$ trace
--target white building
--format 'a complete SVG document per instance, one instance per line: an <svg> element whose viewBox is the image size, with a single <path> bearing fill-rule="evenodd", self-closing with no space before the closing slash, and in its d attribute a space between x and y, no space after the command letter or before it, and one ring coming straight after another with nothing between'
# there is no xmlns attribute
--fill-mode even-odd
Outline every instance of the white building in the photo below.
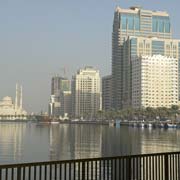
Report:
<svg viewBox="0 0 180 180"><path fill-rule="evenodd" d="M61 103L57 100L57 96L56 95L52 95L50 96L49 111L49 116L54 116L59 117L60 113Z"/></svg>
<svg viewBox="0 0 180 180"><path fill-rule="evenodd" d="M76 117L86 117L88 116L90 118L96 116L96 114L100 109L101 111L101 81L99 71L95 69L92 67L85 67L84 69L80 69L74 77L73 75L72 82L72 104L73 116Z"/></svg>
<svg viewBox="0 0 180 180"><path fill-rule="evenodd" d="M139 108L144 107L142 108L151 107L155 108L160 107L165 107L169 108L173 105L178 105L178 59L164 56L160 55L155 55L151 56L142 56L132 59L132 107L135 108Z"/></svg>
<svg viewBox="0 0 180 180"><path fill-rule="evenodd" d="M2 101L0 101L0 119L16 119L17 116L19 119L21 115L23 117L27 115L27 112L23 109L22 104L23 103L22 100L22 85L20 88L17 84L16 86L16 95L15 104L12 99L12 98L8 96L4 97Z"/></svg>

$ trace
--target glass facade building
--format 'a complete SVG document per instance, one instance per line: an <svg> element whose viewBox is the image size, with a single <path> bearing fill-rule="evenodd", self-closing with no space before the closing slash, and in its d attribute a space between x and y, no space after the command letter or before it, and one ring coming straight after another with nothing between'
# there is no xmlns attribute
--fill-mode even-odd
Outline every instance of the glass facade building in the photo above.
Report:
<svg viewBox="0 0 180 180"><path fill-rule="evenodd" d="M68 78L60 77L59 75L55 75L57 76L52 77L51 84L51 93L49 107L49 114L50 116L54 116L59 117L62 113L62 95L64 91L70 91L71 87L70 86L70 80L66 79Z"/></svg>
<svg viewBox="0 0 180 180"><path fill-rule="evenodd" d="M134 56L147 55L151 56L156 55L160 55L170 57L179 58L179 46L178 41L172 39L171 27L170 18L168 13L163 11L157 11L145 10L140 7L132 7L129 9L124 9L117 7L114 14L113 28L112 37L112 105L114 109L120 109L131 106L131 85L132 81L131 62L131 57Z"/></svg>

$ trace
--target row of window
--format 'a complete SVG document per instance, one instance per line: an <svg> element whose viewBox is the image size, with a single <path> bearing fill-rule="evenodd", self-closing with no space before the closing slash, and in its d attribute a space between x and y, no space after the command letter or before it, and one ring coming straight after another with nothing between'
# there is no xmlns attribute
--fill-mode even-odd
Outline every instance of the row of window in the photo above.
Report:
<svg viewBox="0 0 180 180"><path fill-rule="evenodd" d="M128 29L131 30L140 30L140 19L138 15L125 14L121 14L121 28L124 30Z"/></svg>
<svg viewBox="0 0 180 180"><path fill-rule="evenodd" d="M169 17L153 16L152 19L152 30L153 32L157 32L164 33L164 32L166 33L170 33L170 27L171 29L170 25L170 21Z"/></svg>
<svg viewBox="0 0 180 180"><path fill-rule="evenodd" d="M128 30L126 29L133 30L140 30L140 19L139 15L127 14L121 14L120 16L121 26L122 30ZM169 33L170 33L170 29L171 29L170 25L170 21L169 17L153 16L152 18L152 32ZM143 18L142 19L142 26L148 28L146 29L150 29L151 27L151 19L148 17L147 19Z"/></svg>

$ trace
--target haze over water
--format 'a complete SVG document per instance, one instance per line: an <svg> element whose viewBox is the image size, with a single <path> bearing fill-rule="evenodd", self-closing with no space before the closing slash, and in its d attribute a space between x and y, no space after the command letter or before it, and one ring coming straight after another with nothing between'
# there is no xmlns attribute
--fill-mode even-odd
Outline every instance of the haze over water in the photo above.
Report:
<svg viewBox="0 0 180 180"><path fill-rule="evenodd" d="M12 163L54 160L60 160L84 158L89 158L107 156L114 156L130 154L150 153L161 152L176 151L180 150L180 144L179 140L180 136L180 130L146 129L122 127L120 128L116 128L107 126L91 125L70 125L66 124L54 125L42 125L23 123L0 123L0 163L5 164Z"/></svg>

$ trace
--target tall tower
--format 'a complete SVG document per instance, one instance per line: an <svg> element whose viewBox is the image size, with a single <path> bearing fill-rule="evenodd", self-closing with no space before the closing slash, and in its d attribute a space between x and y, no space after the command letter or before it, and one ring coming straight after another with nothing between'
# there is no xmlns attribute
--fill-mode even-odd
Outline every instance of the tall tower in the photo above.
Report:
<svg viewBox="0 0 180 180"><path fill-rule="evenodd" d="M92 117L96 116L96 114L101 108L101 81L99 73L100 72L92 67L85 67L84 69L80 69L73 78L72 81L72 100L73 116L77 117L77 118L81 117L85 117L87 116L91 118Z"/></svg>
<svg viewBox="0 0 180 180"><path fill-rule="evenodd" d="M63 77L61 77L57 75L53 77L52 76L51 85L51 95L49 107L49 115L59 117L61 115L63 115L62 99L62 95L64 91L69 91L70 89L70 81L67 79Z"/></svg>
<svg viewBox="0 0 180 180"><path fill-rule="evenodd" d="M169 39L172 37L171 30L169 14L166 12L155 11L145 10L140 7L132 7L129 9L124 9L117 7L114 14L113 28L112 37L112 91L112 105L114 109L121 109L124 107L132 106L131 105L131 56L130 52L125 54L126 49L128 48L129 44L125 44L126 39L130 36L147 37L155 37L165 39Z"/></svg>
<svg viewBox="0 0 180 180"><path fill-rule="evenodd" d="M16 110L17 109L21 109L22 111L22 102L23 104L22 99L22 86L20 86L17 82L16 85L16 92L15 105Z"/></svg>
<svg viewBox="0 0 180 180"><path fill-rule="evenodd" d="M16 83L16 95L15 104L15 108L18 109L20 108L20 106L21 102L20 104L21 98L21 91L20 87L18 83Z"/></svg>
<svg viewBox="0 0 180 180"><path fill-rule="evenodd" d="M22 105L23 101L22 97L23 99L22 90L22 85L20 88L20 108L22 111Z"/></svg>
<svg viewBox="0 0 180 180"><path fill-rule="evenodd" d="M166 56L158 55L149 56L149 55L142 56L138 57L137 56L132 59L132 107L136 109L143 108L151 107L155 108L160 107L164 107L171 108L172 105L178 105L178 58L174 58Z"/></svg>

